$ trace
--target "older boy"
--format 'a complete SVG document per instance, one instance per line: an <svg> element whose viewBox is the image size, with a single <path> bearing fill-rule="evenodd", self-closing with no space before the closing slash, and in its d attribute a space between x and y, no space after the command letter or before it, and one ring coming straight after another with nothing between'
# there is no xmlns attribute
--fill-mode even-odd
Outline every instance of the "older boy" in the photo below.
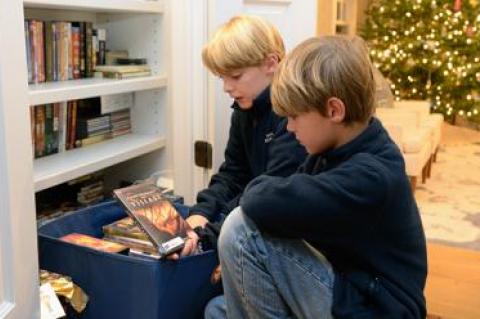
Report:
<svg viewBox="0 0 480 319"><path fill-rule="evenodd" d="M340 37L326 37L304 41L281 64L272 83L272 100L275 112L288 117L288 130L294 133L310 155L298 173L285 178L266 176L258 177L248 185L238 208L227 217L220 235L219 248L228 318L424 318L426 314L423 292L427 271L425 239L417 207L406 175L402 155L377 119L372 116L374 109L374 80L367 52L360 39L351 40Z"/></svg>
<svg viewBox="0 0 480 319"><path fill-rule="evenodd" d="M212 178L208 188L198 194L196 205L192 207L188 221L192 228L203 227L208 222L216 222L237 206L247 184L254 178L262 174L281 176L287 176L295 172L306 156L305 150L286 129L286 119L273 113L270 100L270 85L273 75L285 53L282 39L276 28L268 22L256 16L236 16L220 28L204 48L202 54L203 62L209 70L223 81L224 91L234 99L228 143L225 152L225 159L218 172ZM193 239L188 241L182 254L188 256L195 248L198 237L189 235ZM219 225L209 228L218 231Z"/></svg>

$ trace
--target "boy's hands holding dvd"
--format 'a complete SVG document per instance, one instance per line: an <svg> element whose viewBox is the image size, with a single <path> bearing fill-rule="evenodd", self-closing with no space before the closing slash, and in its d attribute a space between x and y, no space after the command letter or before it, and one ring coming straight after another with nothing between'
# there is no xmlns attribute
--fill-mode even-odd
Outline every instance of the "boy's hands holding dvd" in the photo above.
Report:
<svg viewBox="0 0 480 319"><path fill-rule="evenodd" d="M187 236L185 239L185 243L183 248L181 252L179 253L174 253L168 256L167 255L167 259L173 260L177 260L181 257L192 255L196 253L197 251L198 242L199 238L195 231L191 229L187 230Z"/></svg>

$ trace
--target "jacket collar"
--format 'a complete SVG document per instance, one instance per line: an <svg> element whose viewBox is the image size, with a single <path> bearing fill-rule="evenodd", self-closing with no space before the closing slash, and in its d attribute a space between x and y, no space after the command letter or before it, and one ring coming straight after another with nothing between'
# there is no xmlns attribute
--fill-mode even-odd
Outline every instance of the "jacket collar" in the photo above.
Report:
<svg viewBox="0 0 480 319"><path fill-rule="evenodd" d="M363 152L366 153L373 153L385 142L387 135L380 121L373 116L366 129L351 141L337 148L325 152L321 154L313 155L309 156L305 164L305 171L319 171L323 170L327 167L330 167L346 160L355 154Z"/></svg>
<svg viewBox="0 0 480 319"><path fill-rule="evenodd" d="M270 98L270 86L269 86L261 92L254 100L251 108L247 110L242 110L236 101L233 103L232 108L243 112L247 112L253 115L255 119L260 119L266 114L267 114L272 110L272 106Z"/></svg>

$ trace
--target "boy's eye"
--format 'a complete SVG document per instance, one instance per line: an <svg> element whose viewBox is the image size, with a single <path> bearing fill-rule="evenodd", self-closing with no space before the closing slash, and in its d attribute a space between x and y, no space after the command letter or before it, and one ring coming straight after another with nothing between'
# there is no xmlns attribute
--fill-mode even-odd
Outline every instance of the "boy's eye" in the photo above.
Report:
<svg viewBox="0 0 480 319"><path fill-rule="evenodd" d="M233 74L232 73L231 78L237 80L242 76L241 72L240 74Z"/></svg>

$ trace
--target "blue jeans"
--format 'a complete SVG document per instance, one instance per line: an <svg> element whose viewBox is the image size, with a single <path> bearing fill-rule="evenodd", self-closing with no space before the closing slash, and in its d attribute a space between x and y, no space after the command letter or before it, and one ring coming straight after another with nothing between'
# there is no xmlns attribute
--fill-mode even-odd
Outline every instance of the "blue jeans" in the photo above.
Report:
<svg viewBox="0 0 480 319"><path fill-rule="evenodd" d="M317 319L326 318L333 318L331 314L334 274L332 267L324 256L303 240L279 238L260 233L253 222L238 207L230 213L222 227L218 245L222 272L222 278L225 295L212 299L205 309L205 318L210 319L228 318L233 319L259 318L263 319L272 318L313 318Z"/></svg>

